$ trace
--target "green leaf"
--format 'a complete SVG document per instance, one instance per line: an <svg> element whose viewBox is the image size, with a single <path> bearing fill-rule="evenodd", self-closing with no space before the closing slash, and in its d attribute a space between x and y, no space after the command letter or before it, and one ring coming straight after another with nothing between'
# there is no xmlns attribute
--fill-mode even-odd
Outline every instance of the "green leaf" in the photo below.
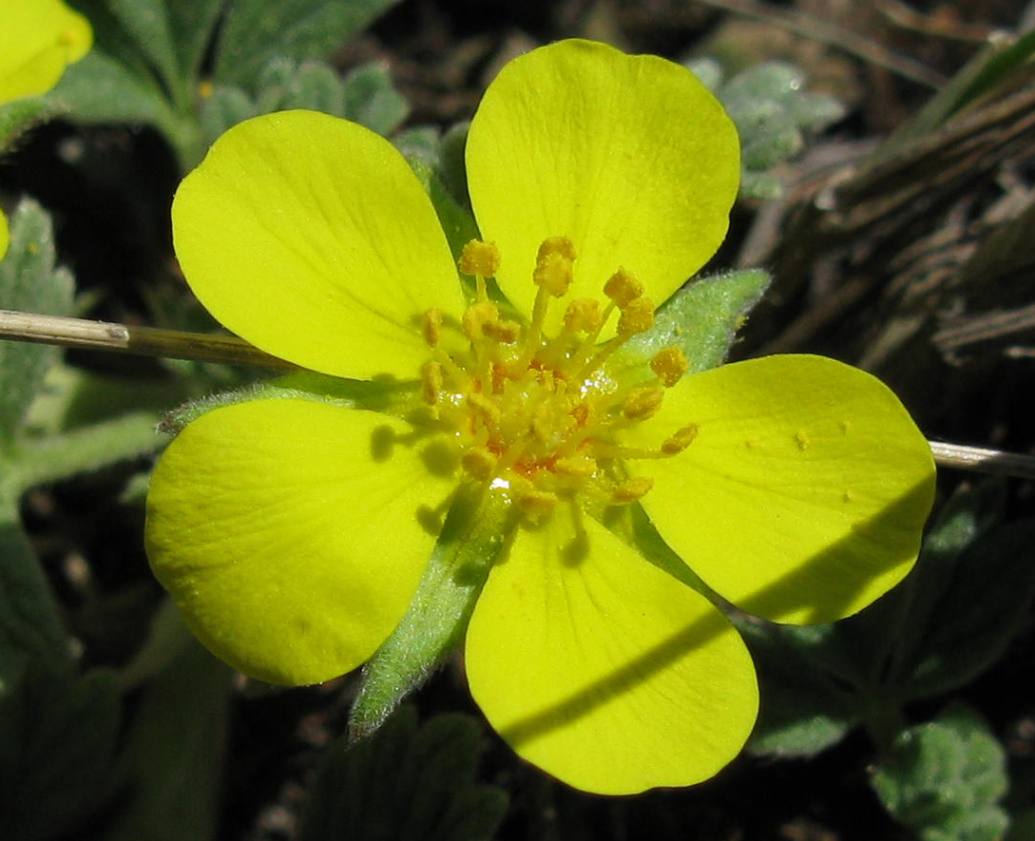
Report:
<svg viewBox="0 0 1035 841"><path fill-rule="evenodd" d="M397 711L378 732L365 741L349 746L343 738L333 743L327 751L307 803L300 834L301 841L340 841L347 838L368 841L474 841L491 838L506 812L507 796L501 789L476 783L476 770L481 741L478 724L471 717L456 714L436 716L418 729L416 713L408 706Z"/></svg>
<svg viewBox="0 0 1035 841"><path fill-rule="evenodd" d="M438 165L440 159L441 143L440 133L435 126L417 126L396 133L393 139L393 143L411 163L415 161L420 165L433 169Z"/></svg>
<svg viewBox="0 0 1035 841"><path fill-rule="evenodd" d="M1007 790L1006 755L980 715L963 705L956 705L943 712L936 720L902 732L895 741L891 754L880 762L872 779L872 785L883 805L895 819L919 833L924 841L996 841L1006 828L1006 815L995 805Z"/></svg>
<svg viewBox="0 0 1035 841"><path fill-rule="evenodd" d="M155 431L159 420L158 415L146 412L135 412L114 419L97 423L69 432L52 435L40 440L25 441L16 447L11 456L9 481L19 492L34 486L97 470L115 463L135 458L154 452L164 444L166 439Z"/></svg>
<svg viewBox="0 0 1035 841"><path fill-rule="evenodd" d="M206 49L212 39L213 31L223 5L223 0L165 0L169 18L169 26L176 50L178 66L186 83L193 84L197 81Z"/></svg>
<svg viewBox="0 0 1035 841"><path fill-rule="evenodd" d="M58 675L67 675L72 667L67 637L58 614L57 606L39 563L18 519L17 498L7 486L2 463L0 463L0 696L4 693L29 661L36 669Z"/></svg>
<svg viewBox="0 0 1035 841"><path fill-rule="evenodd" d="M1031 548L1035 540L1035 519L1027 519L1000 527L968 549L950 569L942 569L950 582L931 609L926 623L921 624L910 617L909 635L917 640L913 655L900 665L900 673L908 679L908 697L925 697L945 692L964 685L999 659L1010 642L1026 622L1035 591L1035 578L1031 571ZM921 589L937 572L932 568L917 586Z"/></svg>
<svg viewBox="0 0 1035 841"><path fill-rule="evenodd" d="M121 24L140 52L157 72L174 100L183 102L186 92L178 63L171 25L164 0L106 0L106 4L111 13Z"/></svg>
<svg viewBox="0 0 1035 841"><path fill-rule="evenodd" d="M217 85L211 95L201 102L199 117L204 142L208 147L227 130L238 123L260 113L259 106L240 88L230 85Z"/></svg>
<svg viewBox="0 0 1035 841"><path fill-rule="evenodd" d="M104 841L184 841L205 841L215 838L223 760L225 749L232 672L192 640L168 667L146 685L135 712L126 747L126 772L133 795L114 821Z"/></svg>
<svg viewBox="0 0 1035 841"><path fill-rule="evenodd" d="M73 300L73 280L66 270L55 270L55 244L50 217L32 200L22 200L10 221L10 243L7 255L0 263L0 308L54 315L66 315L71 311ZM49 368L58 358L58 349L47 346L0 340L0 450L13 439Z"/></svg>
<svg viewBox="0 0 1035 841"><path fill-rule="evenodd" d="M161 89L146 71L135 70L96 47L82 60L68 68L58 85L46 96L56 107L66 110L71 119L91 124L112 122L150 124L166 134L175 145L189 131L172 109Z"/></svg>
<svg viewBox="0 0 1035 841"><path fill-rule="evenodd" d="M498 492L461 491L453 500L430 559L408 610L395 630L364 667L361 687L350 714L349 727L352 738L363 738L380 726L406 695L420 685L462 639L472 611L493 563L504 549L511 511L509 501Z"/></svg>
<svg viewBox="0 0 1035 841"><path fill-rule="evenodd" d="M313 110L334 115L346 115L346 96L345 87L335 70L325 63L317 61L302 62L295 73L289 92L288 107Z"/></svg>
<svg viewBox="0 0 1035 841"><path fill-rule="evenodd" d="M55 113L52 103L36 97L17 100L0 106L0 152L10 149L21 134L26 132Z"/></svg>
<svg viewBox="0 0 1035 841"><path fill-rule="evenodd" d="M783 757L810 757L839 742L858 721L851 681L836 674L848 670L850 666L832 625L798 627L777 625L759 620L735 617L735 622L751 652L757 668L760 684L760 703L759 718L748 745L750 753Z"/></svg>
<svg viewBox="0 0 1035 841"><path fill-rule="evenodd" d="M262 68L272 56L283 56L300 60L323 57L363 29L398 0L282 0L278 3L267 0L232 0L217 49L215 78L221 82L236 84L251 90Z"/></svg>
<svg viewBox="0 0 1035 841"><path fill-rule="evenodd" d="M121 718L119 683L111 671L97 670L80 679L53 679L29 666L11 683L0 689L0 812L4 817L4 836L25 841L45 841L62 837L81 826L84 819L101 811L119 786L120 778L114 765Z"/></svg>
<svg viewBox="0 0 1035 841"><path fill-rule="evenodd" d="M738 329L742 326L748 314L761 298L769 284L769 275L759 268L732 272L698 279L676 292L658 312L651 330L633 337L612 357L608 365L609 373L619 381L643 377L651 357L666 347L677 347L683 351L689 363L689 372L694 373L718 366L726 359Z"/></svg>
<svg viewBox="0 0 1035 841"><path fill-rule="evenodd" d="M439 163L436 172L443 185L457 204L466 211L470 212L465 153L470 122L462 122L453 126L446 131L441 140L439 155Z"/></svg>
<svg viewBox="0 0 1035 841"><path fill-rule="evenodd" d="M359 123L383 135L391 134L407 117L410 109L407 101L394 87L387 65L382 62L372 62L356 68L346 75L344 81L344 116Z"/></svg>

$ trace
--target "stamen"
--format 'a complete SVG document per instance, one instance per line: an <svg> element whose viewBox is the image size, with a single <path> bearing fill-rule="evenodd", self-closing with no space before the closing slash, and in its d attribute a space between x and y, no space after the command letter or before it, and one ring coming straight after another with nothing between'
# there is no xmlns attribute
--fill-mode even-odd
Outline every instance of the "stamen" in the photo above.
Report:
<svg viewBox="0 0 1035 841"><path fill-rule="evenodd" d="M604 288L605 295L620 308L624 309L631 301L642 296L644 291L642 284L629 272L623 268L619 268L606 282Z"/></svg>
<svg viewBox="0 0 1035 841"><path fill-rule="evenodd" d="M621 411L625 418L634 421L642 421L654 416L660 408L662 404L664 393L660 387L641 387L631 391L623 402Z"/></svg>
<svg viewBox="0 0 1035 841"><path fill-rule="evenodd" d="M496 459L486 447L475 447L466 451L461 458L461 464L465 471L475 479L479 481L485 481L494 475L496 464Z"/></svg>
<svg viewBox="0 0 1035 841"><path fill-rule="evenodd" d="M468 275L487 277L495 276L500 264L500 252L494 242L485 242L478 240L470 240L463 248L458 263L460 271Z"/></svg>
<svg viewBox="0 0 1035 841"><path fill-rule="evenodd" d="M498 308L493 304L486 301L481 301L470 306L466 309L462 317L462 325L465 334L471 342L476 342L484 336L486 326L497 323L499 319Z"/></svg>
<svg viewBox="0 0 1035 841"><path fill-rule="evenodd" d="M602 322L602 314L599 303L596 299L586 298L580 298L571 301L566 308L563 321L565 329L572 333L583 332L590 333L598 330Z"/></svg>
<svg viewBox="0 0 1035 841"><path fill-rule="evenodd" d="M538 259L533 275L533 280L536 285L544 289L551 295L555 297L563 297L567 292L572 281L573 273L573 262L558 251L548 251Z"/></svg>
<svg viewBox="0 0 1035 841"><path fill-rule="evenodd" d="M611 497L613 502L617 504L626 504L634 502L641 498L653 488L653 480L647 477L631 477L615 487Z"/></svg>
<svg viewBox="0 0 1035 841"><path fill-rule="evenodd" d="M626 337L647 331L654 325L654 306L652 301L648 298L641 296L626 303L622 310L617 330L619 336Z"/></svg>
<svg viewBox="0 0 1035 841"><path fill-rule="evenodd" d="M482 330L485 335L503 344L512 344L518 339L521 333L521 325L517 322L510 320L492 322L483 324Z"/></svg>
<svg viewBox="0 0 1035 841"><path fill-rule="evenodd" d="M653 357L649 363L652 370L659 378L665 387L673 387L688 370L689 364L683 352L678 347L669 347L662 350Z"/></svg>
<svg viewBox="0 0 1035 841"><path fill-rule="evenodd" d="M436 308L431 308L424 313L421 323L421 330L424 340L428 346L433 348L437 346L440 339L442 323L443 320L441 311Z"/></svg>
<svg viewBox="0 0 1035 841"><path fill-rule="evenodd" d="M558 236L556 237L548 237L541 243L537 252L537 262L548 254L560 254L568 260L573 262L576 258L576 253L573 242L567 237Z"/></svg>
<svg viewBox="0 0 1035 841"><path fill-rule="evenodd" d="M467 395L467 402L485 422L494 426L498 425L502 415L500 408L493 400L480 393L476 392Z"/></svg>
<svg viewBox="0 0 1035 841"><path fill-rule="evenodd" d="M582 479L586 479L592 476L596 471L596 460L587 455L576 455L557 459L554 465L555 472L563 476Z"/></svg>
<svg viewBox="0 0 1035 841"><path fill-rule="evenodd" d="M438 402L438 398L443 388L443 373L441 364L435 360L430 360L424 364L422 371L421 396L424 402L430 405L434 405Z"/></svg>
<svg viewBox="0 0 1035 841"><path fill-rule="evenodd" d="M661 444L661 452L665 455L674 455L679 453L686 449L695 439L698 433L698 426L694 423L680 429Z"/></svg>

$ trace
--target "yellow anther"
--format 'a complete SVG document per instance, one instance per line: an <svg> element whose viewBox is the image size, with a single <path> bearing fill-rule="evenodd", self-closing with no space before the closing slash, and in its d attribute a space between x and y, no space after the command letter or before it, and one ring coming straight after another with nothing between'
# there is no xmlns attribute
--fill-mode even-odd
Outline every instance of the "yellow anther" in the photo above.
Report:
<svg viewBox="0 0 1035 841"><path fill-rule="evenodd" d="M537 254L537 263L543 260L544 257L549 254L559 254L572 263L576 258L576 254L574 246L570 239L566 237L561 236L559 237L551 237L544 240L539 247Z"/></svg>
<svg viewBox="0 0 1035 841"><path fill-rule="evenodd" d="M596 461L591 457L584 455L576 455L557 459L554 465L554 469L557 474L570 477L583 479L591 477L596 470Z"/></svg>
<svg viewBox="0 0 1035 841"><path fill-rule="evenodd" d="M604 288L605 295L619 307L623 309L632 301L643 295L643 286L632 274L623 268L619 268L606 282Z"/></svg>
<svg viewBox="0 0 1035 841"><path fill-rule="evenodd" d="M538 259L533 275L533 282L554 297L561 297L566 294L572 281L572 261L558 251L549 251Z"/></svg>
<svg viewBox="0 0 1035 841"><path fill-rule="evenodd" d="M438 398L443 388L443 373L441 363L434 361L427 361L422 369L421 396L424 402L430 405L434 405L438 402Z"/></svg>
<svg viewBox="0 0 1035 841"><path fill-rule="evenodd" d="M473 478L480 481L486 480L492 477L497 461L493 454L487 449L483 447L476 447L466 451L461 458L461 464L465 471Z"/></svg>
<svg viewBox="0 0 1035 841"><path fill-rule="evenodd" d="M501 418L501 412L499 406L491 399L480 393L476 392L468 395L467 400L468 405L487 422L493 425L498 424Z"/></svg>
<svg viewBox="0 0 1035 841"><path fill-rule="evenodd" d="M638 500L651 490L653 486L653 480L647 477L631 477L615 487L611 497L613 503L620 504L627 504Z"/></svg>
<svg viewBox="0 0 1035 841"><path fill-rule="evenodd" d="M654 386L634 389L624 400L622 406L622 414L630 420L639 421L645 420L655 415L662 405L664 393L662 388Z"/></svg>
<svg viewBox="0 0 1035 841"><path fill-rule="evenodd" d="M473 342L481 338L485 333L486 326L497 323L499 319L498 309L495 305L486 301L482 301L471 305L465 311L462 317L462 325L465 335Z"/></svg>
<svg viewBox="0 0 1035 841"><path fill-rule="evenodd" d="M674 455L679 453L686 449L695 439L698 433L698 428L696 424L692 424L680 429L675 433L663 442L660 449L664 455Z"/></svg>
<svg viewBox="0 0 1035 841"><path fill-rule="evenodd" d="M421 330L424 340L429 347L436 347L440 339L442 323L442 312L436 308L431 308L424 313L421 322Z"/></svg>
<svg viewBox="0 0 1035 841"><path fill-rule="evenodd" d="M654 306L652 301L648 298L640 296L627 303L622 310L617 329L619 336L626 337L649 330L654 324Z"/></svg>
<svg viewBox="0 0 1035 841"><path fill-rule="evenodd" d="M540 522L552 513L558 502L558 496L550 491L533 490L518 497L517 504L520 510L533 521Z"/></svg>
<svg viewBox="0 0 1035 841"><path fill-rule="evenodd" d="M500 265L500 254L498 248L494 242L485 242L478 240L471 240L463 248L458 262L458 266L461 272L468 275L490 277L495 275Z"/></svg>
<svg viewBox="0 0 1035 841"><path fill-rule="evenodd" d="M675 385L687 371L689 366L686 357L678 347L669 347L662 350L653 357L649 363L652 370L667 388Z"/></svg>
<svg viewBox="0 0 1035 841"><path fill-rule="evenodd" d="M598 329L602 321L602 314L599 303L596 299L580 298L571 301L567 306L564 316L564 327L571 332L583 332L590 333Z"/></svg>
<svg viewBox="0 0 1035 841"><path fill-rule="evenodd" d="M482 330L485 335L503 344L512 344L520 337L521 331L521 325L517 322L509 320L494 322L483 324Z"/></svg>
<svg viewBox="0 0 1035 841"><path fill-rule="evenodd" d="M531 423L532 432L541 443L549 445L557 445L577 424L572 414L572 404L567 400L556 397L545 401L535 409Z"/></svg>

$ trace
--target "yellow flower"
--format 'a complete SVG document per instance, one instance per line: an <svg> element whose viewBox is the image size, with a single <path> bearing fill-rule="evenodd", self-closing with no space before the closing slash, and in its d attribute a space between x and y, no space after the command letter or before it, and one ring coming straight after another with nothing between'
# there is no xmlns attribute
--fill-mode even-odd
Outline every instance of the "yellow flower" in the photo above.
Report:
<svg viewBox="0 0 1035 841"><path fill-rule="evenodd" d="M490 722L521 756L573 786L600 793L626 793L705 780L737 754L754 723L758 699L752 660L738 634L712 603L637 552L619 514L644 511L666 542L719 595L779 622L830 621L855 612L899 581L915 561L921 527L932 500L933 464L928 446L894 396L869 374L812 356L769 357L684 377L689 363L677 348L663 350L631 383L612 377L608 357L653 322L654 308L703 265L724 237L740 171L736 132L718 104L687 70L653 56L627 56L604 45L569 40L534 51L508 64L488 89L470 129L466 155L470 194L484 240L465 247L460 267L475 278L473 300L466 300L432 204L405 162L387 141L352 123L311 112L286 112L253 119L227 132L177 192L173 212L175 250L194 293L223 324L272 354L327 375L412 382L412 410L390 415L298 399L255 400L217 408L188 425L167 450L154 473L148 504L147 548L155 573L173 595L194 631L213 652L246 673L277 683L308 684L343 673L370 658L405 612L436 538L436 522L460 483L490 488L513 503L506 553L490 572L467 629L465 661L472 694ZM487 295L489 273L516 310Z"/></svg>
<svg viewBox="0 0 1035 841"><path fill-rule="evenodd" d="M67 65L79 60L88 52L92 42L92 32L86 19L68 8L59 0L13 0L0 9L0 106L17 99L44 93L57 83ZM9 243L8 223L0 210L0 260L5 256Z"/></svg>
<svg viewBox="0 0 1035 841"><path fill-rule="evenodd" d="M57 84L66 67L82 58L89 50L92 43L92 32L87 20L58 0L11 0L0 12L0 105L20 98L42 94Z"/></svg>

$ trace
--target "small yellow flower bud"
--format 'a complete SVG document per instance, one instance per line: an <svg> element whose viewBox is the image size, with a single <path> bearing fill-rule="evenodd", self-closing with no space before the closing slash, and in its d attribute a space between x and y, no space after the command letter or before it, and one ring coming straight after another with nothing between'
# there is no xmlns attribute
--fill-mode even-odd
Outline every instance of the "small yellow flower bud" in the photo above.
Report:
<svg viewBox="0 0 1035 841"><path fill-rule="evenodd" d="M572 261L559 252L552 251L545 254L538 259L533 275L533 280L536 285L542 287L551 295L555 297L561 297L566 294L572 281Z"/></svg>
<svg viewBox="0 0 1035 841"><path fill-rule="evenodd" d="M421 322L421 330L424 340L429 347L436 347L440 339L442 322L442 312L436 308L431 308L424 313Z"/></svg>
<svg viewBox="0 0 1035 841"><path fill-rule="evenodd" d="M612 493L612 502L619 504L627 504L638 500L651 490L653 486L653 480L647 477L633 477L627 479L616 487Z"/></svg>
<svg viewBox="0 0 1035 841"><path fill-rule="evenodd" d="M695 439L698 433L698 426L694 423L680 429L662 443L661 448L661 452L666 455L674 455L686 449Z"/></svg>
<svg viewBox="0 0 1035 841"><path fill-rule="evenodd" d="M627 303L622 310L617 329L619 336L625 337L647 331L654 325L654 306L652 301L645 297L638 297Z"/></svg>
<svg viewBox="0 0 1035 841"><path fill-rule="evenodd" d="M499 316L498 309L494 304L484 301L473 304L466 309L462 317L462 324L465 335L473 342L481 338L484 334L486 326L498 322Z"/></svg>
<svg viewBox="0 0 1035 841"><path fill-rule="evenodd" d="M590 333L596 330L601 325L602 315L597 299L581 298L573 300L568 304L564 316L564 326L570 332L583 332Z"/></svg>
<svg viewBox="0 0 1035 841"><path fill-rule="evenodd" d="M633 275L623 268L619 268L606 282L604 288L605 295L615 303L619 308L623 309L632 301L642 296L644 290L642 285Z"/></svg>
<svg viewBox="0 0 1035 841"><path fill-rule="evenodd" d="M558 254L564 257L569 261L573 262L576 258L576 254L574 246L570 239L566 237L551 237L544 240L539 247L537 254L537 262L542 261L545 256L549 254Z"/></svg>
<svg viewBox="0 0 1035 841"><path fill-rule="evenodd" d="M664 393L663 389L655 386L636 388L624 399L622 406L622 414L630 420L639 421L645 420L655 415L662 405Z"/></svg>
<svg viewBox="0 0 1035 841"><path fill-rule="evenodd" d="M478 240L470 240L463 248L458 263L459 270L464 274L485 277L495 276L500 264L500 254L498 248L494 242L485 242Z"/></svg>
<svg viewBox="0 0 1035 841"><path fill-rule="evenodd" d="M207 79L199 81L198 86L198 96L203 99L208 99L213 95L215 90L213 82Z"/></svg>
<svg viewBox="0 0 1035 841"><path fill-rule="evenodd" d="M422 368L421 395L423 401L430 405L435 405L442 390L443 386L443 373L441 364L435 361L427 361Z"/></svg>
<svg viewBox="0 0 1035 841"><path fill-rule="evenodd" d="M496 459L490 451L483 447L476 447L466 451L461 458L462 467L471 477L479 481L487 480L492 477L496 464Z"/></svg>
<svg viewBox="0 0 1035 841"><path fill-rule="evenodd" d="M650 362L650 367L666 387L673 387L687 371L689 366L686 357L680 349L675 347L670 347L662 350L653 357Z"/></svg>

